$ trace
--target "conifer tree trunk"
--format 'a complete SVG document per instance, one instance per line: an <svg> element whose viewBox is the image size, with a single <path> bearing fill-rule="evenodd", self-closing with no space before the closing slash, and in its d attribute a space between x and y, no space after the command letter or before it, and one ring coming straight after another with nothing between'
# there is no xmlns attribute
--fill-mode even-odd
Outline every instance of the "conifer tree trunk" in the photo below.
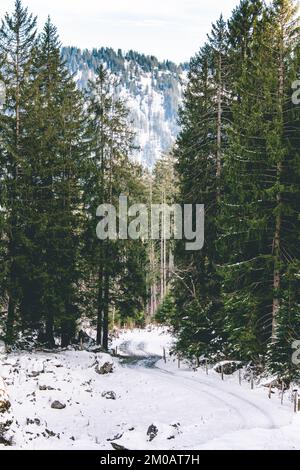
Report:
<svg viewBox="0 0 300 470"><path fill-rule="evenodd" d="M220 195L220 190L219 183L221 175L221 157L222 135L222 61L221 52L218 55L218 78L217 101L217 170L216 174L217 178L217 190L218 198Z"/></svg>
<svg viewBox="0 0 300 470"><path fill-rule="evenodd" d="M156 280L151 279L150 294L150 309L149 314L152 319L155 313L155 297L156 293L155 292L155 288ZM155 269L155 254L154 250L153 243L154 242L150 241L150 270L151 274L153 274Z"/></svg>
<svg viewBox="0 0 300 470"><path fill-rule="evenodd" d="M17 286L17 278L16 255L18 213L18 209L17 205L20 198L16 193L20 191L18 182L19 178L19 166L18 159L20 152L21 110L21 89L25 82L24 71L30 58L30 51L34 44L36 32L34 31L36 23L36 19L32 18L22 6L20 1L16 0L14 13L11 17L7 15L2 23L0 31L0 38L1 54L6 57L8 78L9 83L10 93L13 99L13 104L10 110L13 126L13 139L9 142L10 152L11 178L8 191L9 195L8 242L8 258L10 261L10 270L8 276L8 286L7 290L8 300L8 312L6 326L6 340L9 345L12 341L17 304L18 289Z"/></svg>
<svg viewBox="0 0 300 470"><path fill-rule="evenodd" d="M103 330L104 326L103 324L104 320L103 316L104 314L104 286L103 288L104 280L104 252L105 248L102 240L99 240L100 248L99 247L100 259L100 264L98 272L98 283L97 306L97 335L96 340L98 345L103 344ZM101 203L104 203L104 199L105 189L104 187L105 183L104 148L104 132L102 118L100 121L100 129L99 136L96 140L99 138L98 145L100 144L100 191ZM103 114L103 82L101 78L100 83L100 89L101 111Z"/></svg>
<svg viewBox="0 0 300 470"><path fill-rule="evenodd" d="M9 243L9 251L8 256L11 262L8 296L8 312L7 321L6 340L9 345L12 341L15 317L16 313L15 311L16 307L16 289L15 285L16 281L15 256L15 237L17 221L16 209L15 205L16 191L18 183L18 168L15 156L13 156L12 175L13 179L12 186L13 188L10 195L11 201L11 215L10 220ZM19 149L20 127L20 63L19 65L20 58L20 54L19 50L20 46L19 28L16 33L16 55L15 70L16 75L15 112L16 127L15 132L15 144L16 152L18 155Z"/></svg>
<svg viewBox="0 0 300 470"><path fill-rule="evenodd" d="M150 268L151 278L150 283L151 281L150 290L150 307L149 312L151 320L154 316L156 312L157 308L157 292L156 265L156 255L154 243L151 239L150 241L149 255L150 261ZM151 178L150 180L150 207L152 206L153 200L153 182Z"/></svg>
<svg viewBox="0 0 300 470"><path fill-rule="evenodd" d="M281 251L281 238L282 216L280 207L282 202L282 196L280 191L276 195L277 210L274 239L274 268L273 281L274 293L272 313L272 340L275 341L277 337L277 318L280 306L279 292L281 283L281 273L280 269ZM279 110L281 122L283 123L283 112L284 90L285 71L284 66L284 28L283 19L281 15L280 34L281 34L280 41L279 64L279 86L278 90ZM279 185L282 178L282 161L281 154L277 164L277 181Z"/></svg>
<svg viewBox="0 0 300 470"><path fill-rule="evenodd" d="M163 271L164 291L164 298L165 298L167 291L167 249L166 230L166 215L164 215L164 235L163 254ZM164 191L164 197L163 202L165 208L166 202L166 196Z"/></svg>
<svg viewBox="0 0 300 470"><path fill-rule="evenodd" d="M10 295L8 303L8 309L6 325L6 343L11 345L12 341L14 329L15 311L15 303L13 293L11 289L9 293Z"/></svg>
<svg viewBox="0 0 300 470"><path fill-rule="evenodd" d="M161 303L163 302L164 298L164 213L163 211L162 220L161 232L160 251L160 299Z"/></svg>
<svg viewBox="0 0 300 470"><path fill-rule="evenodd" d="M109 275L108 273L105 273L104 288L104 301L103 322L103 340L102 345L104 349L104 350L108 351L108 345L109 323L109 304L110 300L109 295L110 280Z"/></svg>
<svg viewBox="0 0 300 470"><path fill-rule="evenodd" d="M102 344L102 334L103 312L103 262L101 258L101 263L99 268L98 277L98 288L97 309L97 338L96 340L98 345Z"/></svg>
<svg viewBox="0 0 300 470"><path fill-rule="evenodd" d="M52 348L55 346L54 333L54 315L53 311L48 311L47 317L46 320L46 326L45 339L48 346L48 347Z"/></svg>

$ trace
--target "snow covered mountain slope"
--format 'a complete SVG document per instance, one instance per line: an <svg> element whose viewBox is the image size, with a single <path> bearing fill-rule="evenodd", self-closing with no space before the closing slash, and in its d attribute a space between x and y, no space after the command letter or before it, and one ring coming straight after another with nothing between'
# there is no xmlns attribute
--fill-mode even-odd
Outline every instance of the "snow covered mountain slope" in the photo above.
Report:
<svg viewBox="0 0 300 470"><path fill-rule="evenodd" d="M140 148L136 156L139 161L148 168L152 168L159 157L164 153L169 152L173 145L179 130L177 119L178 115L178 109L182 100L183 85L187 69L187 63L179 66L169 61L160 62L154 57L147 56L131 51L125 54L120 49L116 52L110 48L95 49L91 51L74 48L62 48L62 55L70 71L74 75L80 89L85 89L89 79L93 79L98 66L102 63L114 74L118 77L120 85L117 93L125 99L131 111L133 126L137 134L136 144Z"/></svg>

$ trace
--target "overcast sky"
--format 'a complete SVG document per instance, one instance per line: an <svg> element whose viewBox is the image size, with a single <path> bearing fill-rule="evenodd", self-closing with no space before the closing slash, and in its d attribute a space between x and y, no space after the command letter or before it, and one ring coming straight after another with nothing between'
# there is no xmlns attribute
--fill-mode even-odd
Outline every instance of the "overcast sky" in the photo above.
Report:
<svg viewBox="0 0 300 470"><path fill-rule="evenodd" d="M30 11L38 15L39 19L39 26L43 24L49 13L59 30L61 40L64 45L71 45L86 48L106 46L126 50L133 49L143 53L156 55L160 59L168 59L178 62L188 60L199 48L205 40L211 24L223 13L227 18L233 8L240 0L23 0L24 5L28 6ZM14 5L14 0L1 0L0 7L0 15L12 10Z"/></svg>

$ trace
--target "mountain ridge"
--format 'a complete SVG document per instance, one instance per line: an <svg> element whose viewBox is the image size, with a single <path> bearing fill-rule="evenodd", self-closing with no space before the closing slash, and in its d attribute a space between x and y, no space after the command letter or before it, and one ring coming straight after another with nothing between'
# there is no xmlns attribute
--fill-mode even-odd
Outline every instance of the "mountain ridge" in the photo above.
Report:
<svg viewBox="0 0 300 470"><path fill-rule="evenodd" d="M69 71L74 77L79 89L83 90L87 88L88 80L93 80L97 69L103 63L107 69L118 77L119 86L115 93L125 100L130 111L133 127L137 134L136 145L140 150L136 152L135 158L142 164L150 169L154 167L156 161L164 154L169 152L174 144L179 131L178 118L178 111L182 101L184 83L188 67L186 63L177 65L170 60L160 61L154 56L147 55L131 50L125 53L119 48L116 52L113 48L87 49L82 49L75 47L62 47L62 56Z"/></svg>

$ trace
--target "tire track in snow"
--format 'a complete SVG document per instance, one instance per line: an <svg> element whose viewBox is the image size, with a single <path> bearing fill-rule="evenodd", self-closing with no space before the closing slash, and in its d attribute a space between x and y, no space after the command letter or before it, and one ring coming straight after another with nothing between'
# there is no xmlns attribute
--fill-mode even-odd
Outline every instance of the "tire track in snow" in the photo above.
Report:
<svg viewBox="0 0 300 470"><path fill-rule="evenodd" d="M283 424L276 423L273 418L271 408L270 412L250 399L245 397L240 394L226 389L226 385L220 386L215 382L211 383L202 378L187 377L181 372L176 373L159 368L156 364L161 357L155 356L148 354L144 343L137 343L135 344L131 341L123 342L120 349L130 358L130 354L134 354L134 361L130 364L126 365L131 368L138 368L149 376L153 375L158 376L167 383L173 385L175 384L185 390L196 395L201 401L201 394L205 396L206 403L208 398L212 408L222 405L229 414L234 413L239 422L235 428L228 430L228 432L211 437L201 444L207 443L219 437L225 437L232 434L237 431L244 431L256 429L277 429L283 426Z"/></svg>

